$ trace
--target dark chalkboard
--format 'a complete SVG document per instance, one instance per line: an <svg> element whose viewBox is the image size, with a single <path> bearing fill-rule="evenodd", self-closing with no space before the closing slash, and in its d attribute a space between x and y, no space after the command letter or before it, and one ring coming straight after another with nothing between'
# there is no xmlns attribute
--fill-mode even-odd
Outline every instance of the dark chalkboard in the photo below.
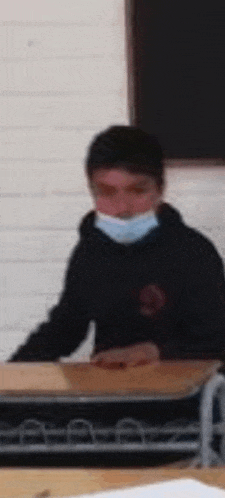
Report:
<svg viewBox="0 0 225 498"><path fill-rule="evenodd" d="M132 75L134 83L134 114L132 119L133 123L150 132L158 135L167 157L218 157L225 158L225 0L217 0L205 2L198 0L131 0L129 6L129 22L132 28Z"/></svg>

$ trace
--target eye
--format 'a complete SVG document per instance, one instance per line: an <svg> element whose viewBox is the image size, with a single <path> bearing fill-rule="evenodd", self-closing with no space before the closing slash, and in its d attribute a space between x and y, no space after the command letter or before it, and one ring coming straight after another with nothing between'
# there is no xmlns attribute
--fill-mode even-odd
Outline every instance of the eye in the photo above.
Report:
<svg viewBox="0 0 225 498"><path fill-rule="evenodd" d="M114 190L110 188L102 188L99 190L99 194L103 196L110 196L114 194Z"/></svg>
<svg viewBox="0 0 225 498"><path fill-rule="evenodd" d="M137 187L133 189L135 193L139 194L146 193L147 193L147 189L142 187Z"/></svg>

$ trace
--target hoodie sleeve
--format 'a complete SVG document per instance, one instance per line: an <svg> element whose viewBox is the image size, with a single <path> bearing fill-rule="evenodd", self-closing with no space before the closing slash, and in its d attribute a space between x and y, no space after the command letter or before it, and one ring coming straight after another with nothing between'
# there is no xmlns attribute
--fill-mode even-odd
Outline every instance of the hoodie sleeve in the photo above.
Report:
<svg viewBox="0 0 225 498"><path fill-rule="evenodd" d="M179 314L179 319L180 331L179 336L173 338L164 344L163 353L163 358L186 359L219 359L225 362L225 284L223 263L221 258L212 244L207 241L202 246L197 255L193 256L184 288L183 300Z"/></svg>
<svg viewBox="0 0 225 498"><path fill-rule="evenodd" d="M79 262L82 252L79 245L75 250L70 260L67 271L65 280L64 289L58 304L50 311L48 321L40 325L37 330L30 334L25 344L19 347L17 351L7 360L11 362L40 361L54 361L58 359L62 356L67 356L76 349L84 338L86 333L89 321L86 308L80 297L79 289L81 272Z"/></svg>

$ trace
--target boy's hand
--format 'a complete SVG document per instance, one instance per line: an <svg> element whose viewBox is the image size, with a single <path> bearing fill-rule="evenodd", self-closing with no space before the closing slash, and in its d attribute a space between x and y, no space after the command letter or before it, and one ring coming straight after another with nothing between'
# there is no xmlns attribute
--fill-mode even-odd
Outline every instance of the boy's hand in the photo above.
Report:
<svg viewBox="0 0 225 498"><path fill-rule="evenodd" d="M91 362L99 366L107 368L121 368L138 366L150 363L155 364L159 362L160 358L160 353L158 347L154 343L146 342L122 348L113 348L106 351L101 352L97 354L92 358Z"/></svg>

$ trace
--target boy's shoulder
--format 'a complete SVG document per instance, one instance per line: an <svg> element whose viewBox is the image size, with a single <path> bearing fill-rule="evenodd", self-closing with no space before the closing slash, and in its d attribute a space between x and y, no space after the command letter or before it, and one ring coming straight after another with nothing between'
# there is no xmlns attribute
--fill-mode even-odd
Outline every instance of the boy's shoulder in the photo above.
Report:
<svg viewBox="0 0 225 498"><path fill-rule="evenodd" d="M202 263L205 262L206 268L207 265L218 266L224 266L223 260L215 244L209 237L204 234L198 229L185 224L184 223L181 230L182 244L190 260L193 261L193 259Z"/></svg>

